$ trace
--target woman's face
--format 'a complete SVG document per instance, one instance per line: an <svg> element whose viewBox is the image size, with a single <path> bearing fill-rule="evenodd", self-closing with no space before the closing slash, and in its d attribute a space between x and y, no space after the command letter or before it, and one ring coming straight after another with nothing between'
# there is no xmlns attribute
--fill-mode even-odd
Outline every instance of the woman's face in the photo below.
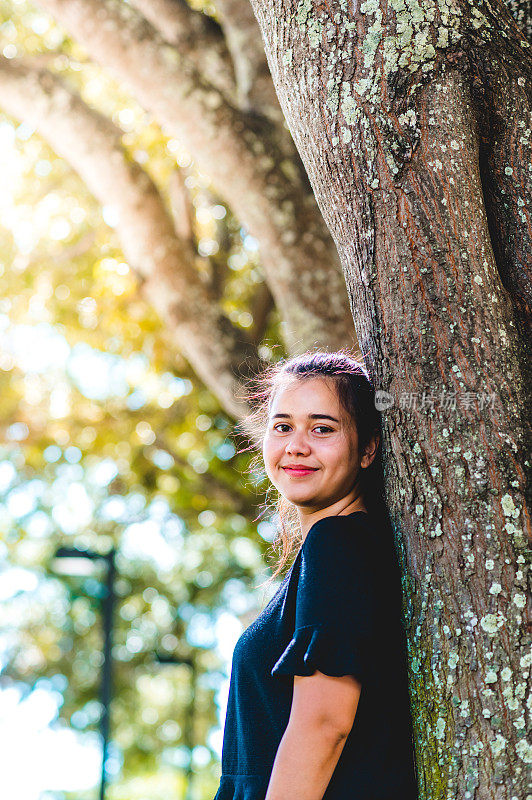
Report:
<svg viewBox="0 0 532 800"><path fill-rule="evenodd" d="M372 457L359 458L357 432L354 422L340 404L333 382L325 378L317 377L301 379L292 378L277 389L270 407L267 429L263 442L263 458L267 474L271 482L284 497L297 506L313 510L323 509L349 496L354 486L361 466L366 467L371 463Z"/></svg>

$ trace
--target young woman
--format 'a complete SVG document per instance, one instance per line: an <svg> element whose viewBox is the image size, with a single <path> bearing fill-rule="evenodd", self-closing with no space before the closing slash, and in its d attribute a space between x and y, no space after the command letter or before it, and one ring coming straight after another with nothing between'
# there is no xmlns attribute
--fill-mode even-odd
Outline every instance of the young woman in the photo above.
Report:
<svg viewBox="0 0 532 800"><path fill-rule="evenodd" d="M261 443L266 474L278 493L283 555L274 578L292 553L298 551L287 574L267 606L240 637L234 649L222 755L222 776L215 800L417 800L418 794L406 667L406 645L401 620L402 608L401 587L391 528L384 505L380 439L380 417L374 402L374 391L363 365L345 353L315 352L282 362L263 375L264 389L253 397L260 403L245 425ZM294 515L291 529L286 509Z"/></svg>

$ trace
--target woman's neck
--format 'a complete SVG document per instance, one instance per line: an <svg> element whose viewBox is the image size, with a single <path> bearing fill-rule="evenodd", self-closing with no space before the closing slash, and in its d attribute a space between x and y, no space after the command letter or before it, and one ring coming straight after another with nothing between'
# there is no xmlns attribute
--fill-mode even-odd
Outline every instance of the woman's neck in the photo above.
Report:
<svg viewBox="0 0 532 800"><path fill-rule="evenodd" d="M318 521L326 517L347 515L359 511L367 512L363 497L360 496L346 503L347 497L325 508L311 511L304 509L298 509L299 518L301 527L302 539L304 540L309 530Z"/></svg>

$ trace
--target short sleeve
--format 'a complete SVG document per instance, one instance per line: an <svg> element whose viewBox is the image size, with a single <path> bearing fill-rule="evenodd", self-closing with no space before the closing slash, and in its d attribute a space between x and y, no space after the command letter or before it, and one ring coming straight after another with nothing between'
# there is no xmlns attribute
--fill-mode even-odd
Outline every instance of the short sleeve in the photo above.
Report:
<svg viewBox="0 0 532 800"><path fill-rule="evenodd" d="M296 598L295 627L293 638L271 670L271 675L312 675L316 669L330 676L353 675L362 683L370 672L374 645L376 613L376 589L373 563L364 539L371 532L354 524L352 518L345 516L325 517L313 525L302 545L300 570Z"/></svg>

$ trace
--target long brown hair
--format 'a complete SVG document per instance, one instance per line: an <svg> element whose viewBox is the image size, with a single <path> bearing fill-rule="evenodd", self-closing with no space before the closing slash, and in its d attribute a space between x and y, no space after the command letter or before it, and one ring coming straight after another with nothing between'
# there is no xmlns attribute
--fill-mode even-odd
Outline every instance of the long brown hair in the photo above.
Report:
<svg viewBox="0 0 532 800"><path fill-rule="evenodd" d="M359 453L363 453L373 437L378 434L379 440L376 454L370 466L360 470L359 479L360 490L368 513L380 520L390 534L391 528L385 501L382 460L381 412L375 407L375 389L364 365L348 348L333 352L319 351L308 351L301 355L279 361L248 381L244 397L252 410L236 427L250 438L252 442L238 452L243 452L254 449L259 450L250 463L249 469L255 476L266 477L262 457L262 442L267 428L269 411L274 395L285 377L290 376L301 380L318 377L330 378L334 385L340 402L355 424L358 436ZM302 541L301 529L295 506L277 492L270 484L260 517L270 512L277 524L277 533L271 546L277 557L274 571L267 584L280 574L289 560L293 560ZM274 500L269 499L274 493Z"/></svg>

